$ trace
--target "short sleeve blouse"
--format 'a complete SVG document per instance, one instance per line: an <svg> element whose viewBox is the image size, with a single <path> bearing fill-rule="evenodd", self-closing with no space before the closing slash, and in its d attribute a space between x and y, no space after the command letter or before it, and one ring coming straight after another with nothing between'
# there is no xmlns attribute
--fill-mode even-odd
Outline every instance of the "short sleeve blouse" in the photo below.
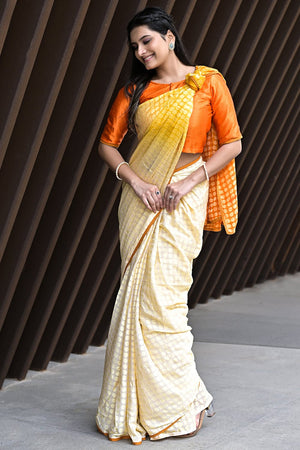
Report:
<svg viewBox="0 0 300 450"><path fill-rule="evenodd" d="M202 153L206 142L207 134L211 127L212 122L214 123L217 133L220 146L224 144L238 140L242 137L238 123L232 98L225 81L221 74L217 73L207 74L202 88L195 92L193 103L193 110L190 118L188 132L182 152L187 153ZM112 106L104 129L100 139L102 143L118 148L128 130L128 113L129 99L126 95L124 87L119 92ZM163 84L154 82L150 82L142 94L140 100L141 103L163 94L169 90L179 88L185 84L185 79L176 83Z"/></svg>

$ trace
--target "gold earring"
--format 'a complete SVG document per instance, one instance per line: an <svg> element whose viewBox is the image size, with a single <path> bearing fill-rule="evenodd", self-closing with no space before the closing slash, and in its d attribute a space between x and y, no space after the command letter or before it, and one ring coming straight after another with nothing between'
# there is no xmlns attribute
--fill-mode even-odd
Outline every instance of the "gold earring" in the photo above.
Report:
<svg viewBox="0 0 300 450"><path fill-rule="evenodd" d="M172 42L170 42L169 47L170 50L174 50L175 46L176 45Z"/></svg>

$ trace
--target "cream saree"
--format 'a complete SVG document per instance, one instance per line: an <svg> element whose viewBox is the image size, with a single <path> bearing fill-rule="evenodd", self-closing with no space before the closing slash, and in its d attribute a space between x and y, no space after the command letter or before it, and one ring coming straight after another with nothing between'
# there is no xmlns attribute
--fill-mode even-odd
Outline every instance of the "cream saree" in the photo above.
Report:
<svg viewBox="0 0 300 450"><path fill-rule="evenodd" d="M172 214L163 210L155 214L146 209L130 187L124 183L119 210L121 256L122 260L122 272L121 285L116 301L109 332L102 389L96 419L98 429L112 440L130 438L134 444L140 444L147 434L153 440L190 433L195 430L195 415L211 404L212 398L197 372L191 347L193 340L187 321L187 295L192 282L192 262L201 250L203 229L206 218L209 186L206 180L182 198L176 210ZM174 170L184 143L193 106L193 94L201 87L206 75L199 71L185 85L146 102L139 106L136 119L139 144L130 161L130 166L145 180L159 186L162 193L170 181L177 181L187 176L203 164L201 156L196 162L178 170Z"/></svg>

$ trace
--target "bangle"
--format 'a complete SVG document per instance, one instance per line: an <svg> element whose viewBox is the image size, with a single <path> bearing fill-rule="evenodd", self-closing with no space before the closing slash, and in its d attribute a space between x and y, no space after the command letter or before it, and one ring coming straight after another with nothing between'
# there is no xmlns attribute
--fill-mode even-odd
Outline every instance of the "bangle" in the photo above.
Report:
<svg viewBox="0 0 300 450"><path fill-rule="evenodd" d="M123 161L119 164L118 165L115 170L116 178L121 181L122 181L122 177L121 179L118 174L119 168L122 167L120 166L124 164L129 165L127 162Z"/></svg>
<svg viewBox="0 0 300 450"><path fill-rule="evenodd" d="M206 168L206 163L204 163L202 167L203 167L205 174L207 182L209 180L209 176Z"/></svg>

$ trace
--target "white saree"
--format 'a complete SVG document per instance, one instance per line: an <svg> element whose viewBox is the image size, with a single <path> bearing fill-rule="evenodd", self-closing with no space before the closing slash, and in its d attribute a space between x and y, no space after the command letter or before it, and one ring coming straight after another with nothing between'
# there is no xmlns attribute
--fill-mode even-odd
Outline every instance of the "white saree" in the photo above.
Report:
<svg viewBox="0 0 300 450"><path fill-rule="evenodd" d="M197 372L192 351L193 336L187 323L187 294L192 282L192 261L201 251L203 227L206 215L208 191L208 182L204 182L196 187L181 200L177 209L171 214L163 210L149 230L135 254L123 277L113 314L107 346L105 368L102 390L96 421L99 429L112 440L130 437L133 443L138 444L148 434L152 440L192 432L195 428L195 415L210 405L212 400ZM171 181L176 181L188 175L203 163L201 158L196 163L176 172Z"/></svg>

